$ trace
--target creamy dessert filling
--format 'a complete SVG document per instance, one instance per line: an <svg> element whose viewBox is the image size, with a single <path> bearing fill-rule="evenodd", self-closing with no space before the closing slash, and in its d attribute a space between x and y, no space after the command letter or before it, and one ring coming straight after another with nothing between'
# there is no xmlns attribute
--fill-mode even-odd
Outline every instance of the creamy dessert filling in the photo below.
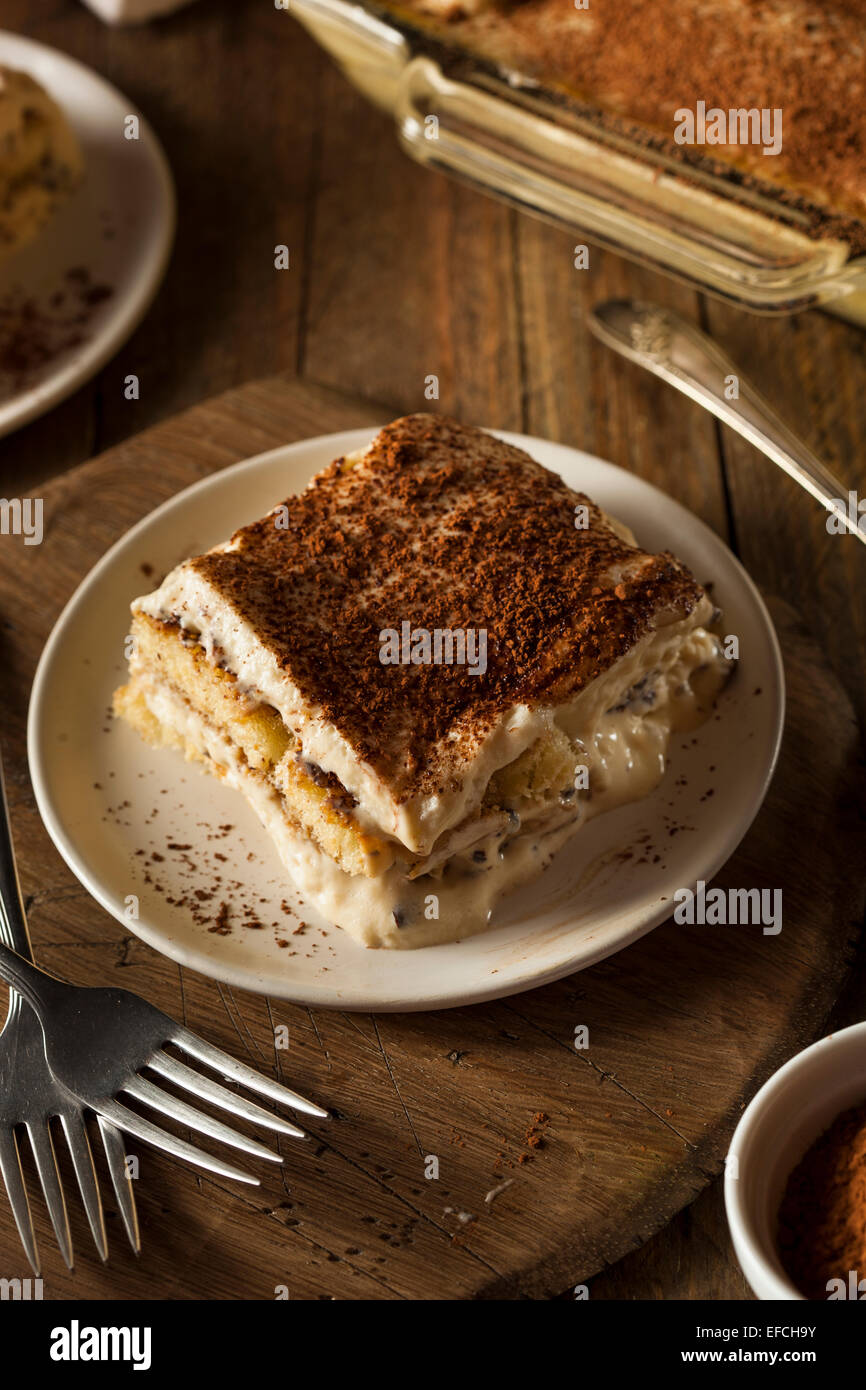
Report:
<svg viewBox="0 0 866 1390"><path fill-rule="evenodd" d="M77 139L60 108L34 78L26 73L0 65L0 259L30 242L57 207L78 185L83 174L83 159Z"/></svg>
<svg viewBox="0 0 866 1390"><path fill-rule="evenodd" d="M245 794L300 890L327 917L367 946L413 947L459 938L486 928L497 896L541 870L557 847L594 815L648 794L663 776L671 736L705 719L729 670L710 626L717 615L711 599L672 556L641 552L629 531L516 448L438 417L413 416L385 428L366 452L336 461L304 491L213 550L177 567L157 590L133 603L131 678L115 697L115 709L154 744L174 746ZM484 635L485 669L424 660L425 641L400 666L383 661L383 634L404 624L416 633L471 631ZM468 653L472 644L451 643L447 651Z"/></svg>

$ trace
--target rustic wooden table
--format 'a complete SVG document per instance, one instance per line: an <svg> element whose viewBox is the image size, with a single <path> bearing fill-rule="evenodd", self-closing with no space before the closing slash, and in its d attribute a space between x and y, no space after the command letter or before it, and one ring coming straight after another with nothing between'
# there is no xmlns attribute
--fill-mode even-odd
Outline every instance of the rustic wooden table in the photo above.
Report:
<svg viewBox="0 0 866 1390"><path fill-rule="evenodd" d="M398 150L389 123L356 94L292 19L258 0L208 0L144 30L109 31L75 0L5 0L4 26L77 56L113 81L146 112L166 146L178 184L179 237L165 284L141 329L96 379L48 416L0 443L0 491L8 497L36 486L199 400L247 380L280 372L370 403L384 417L425 407L424 378L435 372L441 385L438 408L466 420L546 436L596 452L663 486L728 539L763 590L786 598L824 654L863 724L866 713L864 558L858 544L827 535L822 511L776 469L679 396L597 346L584 325L587 306L615 294L644 296L671 305L708 327L830 465L861 494L866 488L866 334L820 312L781 322L746 316L593 249L588 272L573 268L572 239L411 164ZM655 1238L592 1282L593 1298L747 1297L747 1289L732 1259L717 1182ZM866 1014L866 974L856 967L831 1020L842 1025ZM272 249L280 242L291 248L292 269L275 276ZM126 401L121 386L129 371L141 378L141 400Z"/></svg>

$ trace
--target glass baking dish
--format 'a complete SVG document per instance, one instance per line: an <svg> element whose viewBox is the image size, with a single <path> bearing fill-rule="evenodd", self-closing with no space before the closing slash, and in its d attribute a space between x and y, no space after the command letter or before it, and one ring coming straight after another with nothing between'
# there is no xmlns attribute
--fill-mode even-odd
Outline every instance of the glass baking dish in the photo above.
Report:
<svg viewBox="0 0 866 1390"><path fill-rule="evenodd" d="M741 175L688 166L626 134L570 95L501 69L437 37L411 16L371 0L362 5L345 0L291 0L291 12L330 54L360 91L394 117L402 145L416 160L450 174L585 238L755 312L786 314L821 303L855 320L866 311L866 256L853 254L843 239L808 236L809 216L775 197L772 186L744 187Z"/></svg>

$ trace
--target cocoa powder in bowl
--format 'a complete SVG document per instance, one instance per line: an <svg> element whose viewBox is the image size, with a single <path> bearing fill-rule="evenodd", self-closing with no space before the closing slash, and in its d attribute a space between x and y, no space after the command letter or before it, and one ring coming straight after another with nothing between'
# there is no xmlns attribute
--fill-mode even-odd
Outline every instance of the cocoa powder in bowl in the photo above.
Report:
<svg viewBox="0 0 866 1390"><path fill-rule="evenodd" d="M851 1297L850 1288L866 1278L866 1100L842 1113L808 1150L789 1177L779 1211L778 1248L786 1272L803 1294L814 1300ZM857 1279L848 1282L852 1272Z"/></svg>

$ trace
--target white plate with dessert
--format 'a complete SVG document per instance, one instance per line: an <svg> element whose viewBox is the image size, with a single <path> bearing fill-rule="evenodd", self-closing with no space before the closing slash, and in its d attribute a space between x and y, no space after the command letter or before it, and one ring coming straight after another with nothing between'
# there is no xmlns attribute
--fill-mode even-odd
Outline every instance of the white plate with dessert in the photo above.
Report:
<svg viewBox="0 0 866 1390"><path fill-rule="evenodd" d="M316 1006L371 1010L440 1008L511 994L579 970L626 946L672 914L675 891L710 879L736 848L762 803L777 757L785 707L782 662L772 623L752 582L721 540L679 504L626 471L573 449L518 435L482 433L433 416L413 416L387 426L373 441L365 429L287 446L212 475L161 506L113 546L72 597L47 643L33 686L27 737L38 806L55 844L81 882L126 928L182 964L235 985Z"/></svg>
<svg viewBox="0 0 866 1390"><path fill-rule="evenodd" d="M134 104L92 71L58 51L11 33L0 32L0 435L6 434L52 408L96 373L134 331L162 281L174 235L175 201L170 169L157 138Z"/></svg>

